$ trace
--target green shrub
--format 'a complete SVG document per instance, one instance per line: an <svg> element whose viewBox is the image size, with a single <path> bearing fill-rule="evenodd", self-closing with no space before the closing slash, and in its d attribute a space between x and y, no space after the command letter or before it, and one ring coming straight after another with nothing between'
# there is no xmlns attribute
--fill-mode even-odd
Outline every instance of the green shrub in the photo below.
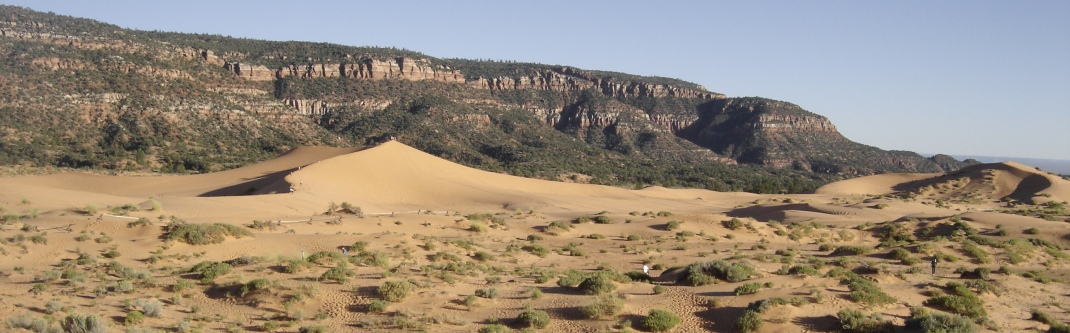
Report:
<svg viewBox="0 0 1070 333"><path fill-rule="evenodd" d="M321 276L319 280L329 280L334 281L340 283L344 283L348 282L350 278L356 275L353 271L345 267L341 266L336 266L324 272Z"/></svg>
<svg viewBox="0 0 1070 333"><path fill-rule="evenodd" d="M483 251L478 251L473 254L472 257L477 260L480 261L484 262L493 259L493 255Z"/></svg>
<svg viewBox="0 0 1070 333"><path fill-rule="evenodd" d="M727 221L722 221L722 223L724 227L732 230L737 230L743 227L744 227L744 223L740 220L737 218L733 218Z"/></svg>
<svg viewBox="0 0 1070 333"><path fill-rule="evenodd" d="M747 280L758 275L757 270L752 266L743 262L736 262L730 263L723 260L709 262L692 264L687 267L687 271L682 278L689 284L696 286L712 283L712 280L702 278L701 275L706 275L715 277L730 282L738 282Z"/></svg>
<svg viewBox="0 0 1070 333"><path fill-rule="evenodd" d="M488 324L490 325L485 325L479 328L478 333L502 333L511 332L512 330L508 327L504 325L500 324Z"/></svg>
<svg viewBox="0 0 1070 333"><path fill-rule="evenodd" d="M306 257L306 261L317 264L322 265L334 264L346 262L347 258L341 253L337 251L318 251Z"/></svg>
<svg viewBox="0 0 1070 333"><path fill-rule="evenodd" d="M240 227L222 223L206 224L192 224L173 221L166 226L164 234L160 237L167 241L180 241L188 244L195 245L214 244L223 242L227 236L238 238L245 237L253 237L252 233Z"/></svg>
<svg viewBox="0 0 1070 333"><path fill-rule="evenodd" d="M1031 317L1030 319L1049 325L1054 325L1060 323L1048 314L1035 308L1030 309Z"/></svg>
<svg viewBox="0 0 1070 333"><path fill-rule="evenodd" d="M600 224L608 224L612 223L611 219L607 216L603 215L598 215L600 216L595 216L593 219L594 222Z"/></svg>
<svg viewBox="0 0 1070 333"><path fill-rule="evenodd" d="M681 222L679 221L674 220L672 221L667 222L665 229L670 231L674 230L679 229Z"/></svg>
<svg viewBox="0 0 1070 333"><path fill-rule="evenodd" d="M985 317L987 314L983 306L982 302L974 292L970 290L963 284L955 282L949 282L945 287L951 290L951 294L933 296L926 300L924 304L929 306L938 307L952 313L961 315L975 319Z"/></svg>
<svg viewBox="0 0 1070 333"><path fill-rule="evenodd" d="M1034 228L1029 228L1024 230L1023 233L1026 234L1030 234L1032 235L1039 234L1039 230L1037 228L1033 227Z"/></svg>
<svg viewBox="0 0 1070 333"><path fill-rule="evenodd" d="M478 289L475 291L475 295L479 297L491 299L497 298L499 294L499 292L496 288L490 287L492 288L482 288Z"/></svg>
<svg viewBox="0 0 1070 333"><path fill-rule="evenodd" d="M629 235L626 238L627 241L637 241L641 240L640 236L633 234Z"/></svg>
<svg viewBox="0 0 1070 333"><path fill-rule="evenodd" d="M124 324L129 326L130 325L136 325L142 323L144 320L144 315L139 311L130 311L126 316L124 320Z"/></svg>
<svg viewBox="0 0 1070 333"><path fill-rule="evenodd" d="M630 271L623 274L626 276L632 281L641 282L652 282L652 277L647 274L640 271Z"/></svg>
<svg viewBox="0 0 1070 333"><path fill-rule="evenodd" d="M735 295L753 294L757 293L762 287L762 285L758 283L749 283L738 286L734 291Z"/></svg>
<svg viewBox="0 0 1070 333"><path fill-rule="evenodd" d="M96 315L92 315L70 314L63 319L61 325L66 333L107 333L107 326L104 320Z"/></svg>
<svg viewBox="0 0 1070 333"><path fill-rule="evenodd" d="M653 288L653 293L657 295L661 295L662 294L666 291L666 287L665 287L662 285L655 285Z"/></svg>
<svg viewBox="0 0 1070 333"><path fill-rule="evenodd" d="M668 310L662 309L652 309L642 321L642 326L654 332L662 332L671 330L681 322L681 318Z"/></svg>
<svg viewBox="0 0 1070 333"><path fill-rule="evenodd" d="M872 252L873 249L871 247L857 246L852 246L847 245L838 247L830 254L839 256L848 255L860 255Z"/></svg>
<svg viewBox="0 0 1070 333"><path fill-rule="evenodd" d="M760 329L764 323L757 312L749 309L744 311L744 312L736 322L736 328L742 332L747 333L756 331Z"/></svg>
<svg viewBox="0 0 1070 333"><path fill-rule="evenodd" d="M971 333L976 332L976 328L972 320L958 315L941 313L931 313L923 307L916 307L911 310L911 318L906 321L906 327L924 332L959 333Z"/></svg>
<svg viewBox="0 0 1070 333"><path fill-rule="evenodd" d="M836 314L842 329L846 331L863 333L870 332L890 332L893 326L890 321L884 320L879 315L875 314L867 315L860 311L852 309L846 308Z"/></svg>
<svg viewBox="0 0 1070 333"><path fill-rule="evenodd" d="M482 233L487 232L488 228L484 223L480 222L471 222L467 230L478 233Z"/></svg>
<svg viewBox="0 0 1070 333"><path fill-rule="evenodd" d="M407 281L388 281L383 283L377 290L380 297L386 301L397 302L404 299L415 289L415 285Z"/></svg>
<svg viewBox="0 0 1070 333"><path fill-rule="evenodd" d="M220 262L205 261L200 263L199 263L190 269L189 272L196 273L203 283L210 283L216 278L231 272L232 266L226 263Z"/></svg>
<svg viewBox="0 0 1070 333"><path fill-rule="evenodd" d="M240 290L240 295L244 296L249 293L252 292L265 289L269 287L273 284L270 280L262 278L258 278L243 284Z"/></svg>
<svg viewBox="0 0 1070 333"><path fill-rule="evenodd" d="M616 287L611 278L605 274L594 274L585 279L579 284L578 289L587 294L598 295L609 293L613 291Z"/></svg>
<svg viewBox="0 0 1070 333"><path fill-rule="evenodd" d="M329 332L328 328L325 326L303 326L299 328L298 332L301 333L325 333Z"/></svg>
<svg viewBox="0 0 1070 333"><path fill-rule="evenodd" d="M894 260L902 260L906 259L911 258L911 253L905 249L901 248L896 248L889 252L889 257Z"/></svg>
<svg viewBox="0 0 1070 333"><path fill-rule="evenodd" d="M840 283L848 286L851 292L849 296L853 301L869 305L876 305L889 304L895 302L895 298L885 293L874 283L848 271L845 277L841 278Z"/></svg>
<svg viewBox="0 0 1070 333"><path fill-rule="evenodd" d="M579 309L585 318L592 319L596 319L615 316L623 309L624 303L622 299L615 295L605 295L601 296L598 296L594 302Z"/></svg>
<svg viewBox="0 0 1070 333"><path fill-rule="evenodd" d="M550 316L546 311L529 309L521 313L517 318L518 323L525 327L540 329L544 328L550 324Z"/></svg>
<svg viewBox="0 0 1070 333"><path fill-rule="evenodd" d="M380 313L385 312L390 303L390 302L383 300L374 300L370 302L368 307L368 311L372 313Z"/></svg>

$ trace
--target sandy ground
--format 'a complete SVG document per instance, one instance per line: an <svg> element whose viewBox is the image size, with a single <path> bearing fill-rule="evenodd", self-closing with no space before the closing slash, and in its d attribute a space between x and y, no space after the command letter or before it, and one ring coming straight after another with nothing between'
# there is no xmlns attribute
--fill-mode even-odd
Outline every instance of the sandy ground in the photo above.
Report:
<svg viewBox="0 0 1070 333"><path fill-rule="evenodd" d="M470 169L432 156L394 141L362 151L328 148L302 148L265 163L213 174L182 176L107 176L76 172L0 178L0 240L0 315L60 319L72 313L100 315L116 333L129 328L168 331L187 326L200 331L260 331L297 332L301 326L322 326L331 331L397 331L472 332L495 320L518 330L517 315L528 308L545 311L552 317L546 332L646 331L640 322L652 308L667 309L683 319L673 332L736 332L735 322L751 302L778 297L796 300L761 313L763 332L838 332L837 312L847 307L881 315L900 327L911 312L950 281L969 282L955 271L1007 267L1013 274L992 274L990 281L998 291L979 294L988 315L979 328L1012 332L1046 329L1048 325L1030 320L1030 309L1040 309L1060 321L1070 322L1069 251L1036 247L1019 250L982 245L989 258L972 257L954 233L905 245L921 263L911 266L889 258L892 246L853 256L833 256L830 249L844 245L875 247L885 225L899 224L919 235L927 227L939 234L959 219L982 235L1000 241L1033 238L1060 246L1070 246L1069 216L1040 211L1070 199L1069 182L1023 165L1010 163L976 166L951 174L877 175L830 184L809 195L764 195L653 187L642 190L528 179ZM653 282L615 282L615 291L625 304L618 314L598 319L586 319L578 309L598 298L556 283L569 270L631 272L647 263ZM860 273L897 300L887 305L856 304L836 278L777 274L783 265L823 262L822 273L834 266L880 268ZM749 281L687 286L664 274L674 268L718 259L745 262L757 268L759 275ZM191 223L226 223L252 231L252 237L230 237L218 244L196 245L163 240L165 226L175 218ZM286 272L288 263L321 251L341 254L340 248L359 242L367 248L347 252L353 277L342 283L320 279L335 263L316 263L298 272ZM409 296L378 311L378 287L389 281L409 280L418 286ZM254 258L208 283L187 270L202 261L220 261ZM129 312L140 309L137 299L159 299L164 311L139 323L123 324ZM960 260L939 265L937 275L929 275L927 261L933 251L953 255ZM271 287L241 295L235 285L266 278ZM735 287L754 282L767 285L755 294L735 295ZM1056 281L1045 283L1013 273L1037 271ZM362 215L344 211L327 212L330 207L359 207ZM734 218L748 226L732 230L724 223ZM578 218L598 218L607 223L575 223ZM381 257L379 262L357 260L361 255ZM556 221L572 227L564 230L548 227ZM494 288L494 297L470 297ZM549 251L539 256L531 250L536 244ZM267 228L248 228L256 220Z"/></svg>

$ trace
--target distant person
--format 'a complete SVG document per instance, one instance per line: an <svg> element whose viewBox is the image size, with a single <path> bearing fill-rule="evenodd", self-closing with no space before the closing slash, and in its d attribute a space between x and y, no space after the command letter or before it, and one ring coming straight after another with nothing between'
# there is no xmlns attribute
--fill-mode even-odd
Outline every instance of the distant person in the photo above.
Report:
<svg viewBox="0 0 1070 333"><path fill-rule="evenodd" d="M644 273L644 274L648 274L649 272L649 266L646 264L644 264L642 268Z"/></svg>
<svg viewBox="0 0 1070 333"><path fill-rule="evenodd" d="M347 246L342 246L341 249L342 249L343 255L347 255L349 247Z"/></svg>
<svg viewBox="0 0 1070 333"><path fill-rule="evenodd" d="M932 259L931 263L932 271L932 275L935 275L937 267L938 261L938 259L935 255Z"/></svg>
<svg viewBox="0 0 1070 333"><path fill-rule="evenodd" d="M294 192L294 188L291 186L289 189L289 193L293 194Z"/></svg>

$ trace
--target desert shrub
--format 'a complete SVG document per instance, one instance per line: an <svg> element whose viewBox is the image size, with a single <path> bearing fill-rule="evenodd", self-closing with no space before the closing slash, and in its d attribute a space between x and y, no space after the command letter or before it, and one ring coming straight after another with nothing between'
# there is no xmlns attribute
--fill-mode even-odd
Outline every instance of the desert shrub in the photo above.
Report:
<svg viewBox="0 0 1070 333"><path fill-rule="evenodd" d="M891 259L898 260L902 260L911 257L911 253L905 249L901 248L896 248L889 252L889 256Z"/></svg>
<svg viewBox="0 0 1070 333"><path fill-rule="evenodd" d="M963 242L963 249L966 253L975 258L978 262L982 264L991 262L991 257L989 253L983 249L979 247L977 243L968 240Z"/></svg>
<svg viewBox="0 0 1070 333"><path fill-rule="evenodd" d="M869 247L844 245L836 248L830 255L837 255L841 256L846 255L860 255L868 253L872 251L873 249Z"/></svg>
<svg viewBox="0 0 1070 333"><path fill-rule="evenodd" d="M611 278L605 274L593 274L585 279L578 285L578 289L587 294L598 295L609 293L613 291L616 287Z"/></svg>
<svg viewBox="0 0 1070 333"><path fill-rule="evenodd" d="M348 282L350 278L356 275L353 271L345 267L341 266L336 266L324 272L321 276L319 280L329 280L334 281L340 283L344 283Z"/></svg>
<svg viewBox="0 0 1070 333"><path fill-rule="evenodd" d="M540 329L544 328L550 324L550 315L545 311L532 309L528 309L521 313L516 319L521 326Z"/></svg>
<svg viewBox="0 0 1070 333"><path fill-rule="evenodd" d="M486 232L489 228L485 224L481 222L476 222L474 221L469 224L468 230L474 232L478 233L482 233Z"/></svg>
<svg viewBox="0 0 1070 333"><path fill-rule="evenodd" d="M692 279L689 275L695 272L711 276L730 282L738 282L747 280L758 275L757 270L752 266L743 262L736 262L730 263L723 260L701 263L697 263L687 266L688 274L685 274L685 278ZM702 285L700 284L691 284L694 285ZM698 278L700 282L703 280Z"/></svg>
<svg viewBox="0 0 1070 333"><path fill-rule="evenodd" d="M269 287L273 284L270 280L262 278L258 278L250 281L242 285L240 292L242 296L252 292L265 289Z"/></svg>
<svg viewBox="0 0 1070 333"><path fill-rule="evenodd" d="M753 294L757 293L762 287L762 285L758 283L749 283L738 286L734 291L735 295Z"/></svg>
<svg viewBox="0 0 1070 333"><path fill-rule="evenodd" d="M210 283L216 278L231 272L232 266L226 263L220 262L204 261L189 269L189 272L196 273L203 283Z"/></svg>
<svg viewBox="0 0 1070 333"><path fill-rule="evenodd" d="M931 313L923 307L916 307L911 310L911 317L906 322L906 327L910 329L916 329L925 332L958 333L971 333L976 332L976 328L972 320L959 315L940 313Z"/></svg>
<svg viewBox="0 0 1070 333"><path fill-rule="evenodd" d="M294 259L287 261L287 265L282 269L287 273L293 274L298 273L311 268L313 265L313 263L300 259Z"/></svg>
<svg viewBox="0 0 1070 333"><path fill-rule="evenodd" d="M544 257L549 254L549 249L539 244L532 244L522 247L529 252L540 257Z"/></svg>
<svg viewBox="0 0 1070 333"><path fill-rule="evenodd" d="M479 297L486 298L490 299L497 298L499 294L499 292L496 288L490 287L492 288L482 288L478 289L475 291L475 295Z"/></svg>
<svg viewBox="0 0 1070 333"><path fill-rule="evenodd" d="M681 222L679 221L674 220L672 221L667 222L665 229L670 231L673 230L679 229Z"/></svg>
<svg viewBox="0 0 1070 333"><path fill-rule="evenodd" d="M138 298L134 303L140 310L145 316L152 317L160 317L162 314L162 309L163 305L158 299L154 299Z"/></svg>
<svg viewBox="0 0 1070 333"><path fill-rule="evenodd" d="M329 332L328 328L325 326L303 326L299 328L298 332L301 333L325 333Z"/></svg>
<svg viewBox="0 0 1070 333"><path fill-rule="evenodd" d="M549 224L544 230L544 232L554 235L557 235L571 230L572 226L569 222L565 221L557 220L559 221L554 221Z"/></svg>
<svg viewBox="0 0 1070 333"><path fill-rule="evenodd" d="M61 326L66 333L107 333L107 326L104 320L95 315L70 314L63 319Z"/></svg>
<svg viewBox="0 0 1070 333"><path fill-rule="evenodd" d="M598 215L593 218L593 222L600 224L608 224L612 223L611 219L607 216L603 215Z"/></svg>
<svg viewBox="0 0 1070 333"><path fill-rule="evenodd" d="M308 256L305 260L309 262L321 265L325 265L329 264L346 262L347 258L341 253L336 251L318 251Z"/></svg>
<svg viewBox="0 0 1070 333"><path fill-rule="evenodd" d="M987 314L983 306L982 302L974 292L970 290L963 284L955 282L949 282L945 287L951 290L951 294L939 295L931 297L923 303L926 305L941 308L949 312L975 319L985 317Z"/></svg>
<svg viewBox="0 0 1070 333"><path fill-rule="evenodd" d="M484 262L493 259L493 255L483 251L477 251L471 256L476 260Z"/></svg>
<svg viewBox="0 0 1070 333"><path fill-rule="evenodd" d="M742 332L747 333L756 331L760 329L764 323L757 312L753 310L745 310L736 323L736 328Z"/></svg>
<svg viewBox="0 0 1070 333"><path fill-rule="evenodd" d="M500 333L511 332L512 330L508 327L504 325L500 324L488 324L490 325L485 325L479 328L478 333Z"/></svg>
<svg viewBox="0 0 1070 333"><path fill-rule="evenodd" d="M640 236L633 234L631 234L626 237L627 242L628 241L637 241L641 240Z"/></svg>
<svg viewBox="0 0 1070 333"><path fill-rule="evenodd" d="M401 301L408 296L411 291L415 289L415 285L407 281L385 281L377 290L380 297L386 301L395 302Z"/></svg>
<svg viewBox="0 0 1070 333"><path fill-rule="evenodd" d="M624 303L622 299L615 295L603 295L596 298L594 302L579 308L580 312L585 317L589 319L596 319L615 316L623 309Z"/></svg>
<svg viewBox="0 0 1070 333"><path fill-rule="evenodd" d="M214 244L223 242L227 236L238 238L245 237L253 237L252 233L240 227L222 223L206 224L194 224L172 221L165 228L165 232L161 237L167 241L180 241L188 244L195 245Z"/></svg>
<svg viewBox="0 0 1070 333"><path fill-rule="evenodd" d="M647 274L640 271L630 271L623 274L626 276L632 281L641 282L648 282L648 283L652 281L652 277Z"/></svg>
<svg viewBox="0 0 1070 333"><path fill-rule="evenodd" d="M388 307L390 302L383 300L374 300L370 302L368 307L368 311L372 313L380 313L385 312Z"/></svg>
<svg viewBox="0 0 1070 333"><path fill-rule="evenodd" d="M821 244L818 249L820 251L831 251L835 248L830 244Z"/></svg>
<svg viewBox="0 0 1070 333"><path fill-rule="evenodd" d="M853 301L869 305L876 305L889 304L895 302L895 298L885 293L874 283L848 271L841 279L840 283L848 286L851 292L849 296Z"/></svg>
<svg viewBox="0 0 1070 333"><path fill-rule="evenodd" d="M195 285L191 282L187 280L179 280L175 282L175 284L171 286L171 290L174 292L178 293L190 288L194 286Z"/></svg>
<svg viewBox="0 0 1070 333"><path fill-rule="evenodd" d="M653 288L653 293L659 295L663 294L666 290L666 289L667 288L662 285L655 285Z"/></svg>
<svg viewBox="0 0 1070 333"><path fill-rule="evenodd" d="M681 322L681 318L670 311L663 309L652 309L642 321L643 327L655 332L669 331Z"/></svg>
<svg viewBox="0 0 1070 333"><path fill-rule="evenodd" d="M130 325L136 325L142 323L144 320L144 315L139 311L132 311L128 312L124 320L124 324L129 326Z"/></svg>
<svg viewBox="0 0 1070 333"><path fill-rule="evenodd" d="M733 230L737 230L743 227L744 227L744 223L740 220L737 218L733 218L727 221L722 221L722 225L726 228Z"/></svg>
<svg viewBox="0 0 1070 333"><path fill-rule="evenodd" d="M891 322L882 319L879 315L875 314L867 315L860 311L852 309L846 308L836 314L842 329L846 331L863 333L868 332L886 332L891 331L892 327Z"/></svg>
<svg viewBox="0 0 1070 333"><path fill-rule="evenodd" d="M1033 307L1030 311L1031 315L1031 319L1045 324L1052 325L1058 324L1059 322L1048 314Z"/></svg>
<svg viewBox="0 0 1070 333"><path fill-rule="evenodd" d="M1049 329L1046 333L1070 333L1070 325L1061 323L1055 323L1057 324L1052 324Z"/></svg>
<svg viewBox="0 0 1070 333"><path fill-rule="evenodd" d="M984 267L978 267L971 271L962 272L960 276L961 278L972 279L979 279L986 280L990 279L991 269Z"/></svg>
<svg viewBox="0 0 1070 333"><path fill-rule="evenodd" d="M98 209L95 205L91 204L87 204L83 210L86 215L93 216L97 215L98 211Z"/></svg>
<svg viewBox="0 0 1070 333"><path fill-rule="evenodd" d="M53 325L50 320L43 318L38 318L28 313L22 313L22 314L7 319L7 327L14 329L23 329L32 331L36 333L62 333L63 331L58 327Z"/></svg>
<svg viewBox="0 0 1070 333"><path fill-rule="evenodd" d="M1029 228L1024 230L1023 233L1026 234L1033 234L1031 235L1039 234L1039 230L1037 228L1033 227L1034 228Z"/></svg>

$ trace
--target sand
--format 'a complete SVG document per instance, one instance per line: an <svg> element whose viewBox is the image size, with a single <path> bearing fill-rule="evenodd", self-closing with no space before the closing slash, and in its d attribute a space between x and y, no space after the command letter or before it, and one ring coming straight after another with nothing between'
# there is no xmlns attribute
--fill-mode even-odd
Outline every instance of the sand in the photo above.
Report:
<svg viewBox="0 0 1070 333"><path fill-rule="evenodd" d="M546 311L552 319L544 331L619 331L627 327L645 331L640 322L652 308L668 309L683 319L673 332L736 332L735 321L751 302L777 297L796 300L761 313L763 332L838 332L837 312L846 307L881 314L898 326L935 291L950 281L969 282L954 270L1006 266L1013 272L1040 271L1053 279L1069 281L1067 250L1030 249L1012 260L1010 249L982 246L991 256L986 259L972 258L948 230L947 239L927 241L932 248L962 259L942 265L933 277L924 262L913 267L888 258L889 247L846 259L846 267L883 267L863 274L897 300L888 305L868 306L851 301L848 288L832 277L777 275L785 262L830 261L842 259L821 248L849 245L874 247L884 225L898 223L911 230L929 228L940 234L958 219L987 237L1001 241L1032 238L1063 246L1070 245L1069 216L1033 213L1070 199L1070 184L1064 179L1015 163L985 164L950 174L895 174L864 177L829 184L812 194L764 195L655 187L639 190L521 178L463 167L393 141L369 149L301 148L269 161L219 173L182 176L109 176L78 172L0 178L0 206L8 217L0 231L0 312L9 318L20 316L62 318L72 313L101 315L114 332L129 326L168 331L183 323L203 331L260 331L297 332L301 326L322 326L331 331L396 331L473 332L495 319L520 330L515 318L527 308ZM1065 302L1070 290L1064 282L1043 283L1014 274L993 274L991 282L1001 294L981 293L990 320L982 330L1022 331L1048 327L1030 319L1029 308L1041 309L1062 322L1070 321ZM624 305L619 314L599 319L585 319L578 309L597 298L556 282L567 270L635 272L650 263L653 282L614 282ZM745 262L756 267L760 275L746 282L725 282L696 287L677 283L674 267L720 259ZM193 245L161 239L168 221L234 224L252 232L252 237L229 237L219 244ZM336 263L316 263L295 274L286 271L289 262L323 251L341 254L340 247L366 243L364 251L353 248L345 257L380 256L381 262L351 259L352 278L342 283L320 279ZM226 261L244 257L256 259L204 285L187 269L201 261ZM380 284L408 279L418 285L411 295L379 312L371 311ZM143 299L161 299L163 314L124 327L125 316ZM272 281L268 288L241 295L236 285L258 279ZM755 294L736 296L734 288L752 282L769 285ZM145 274L140 279L107 268L111 261ZM734 218L749 226L732 230L724 223ZM573 223L578 219L599 217L606 223ZM62 270L82 273L84 277L59 277ZM548 227L554 221L571 226L567 231ZM536 243L549 251L541 256L531 252ZM96 262L75 263L80 256L96 257ZM342 206L359 208L361 215L340 210ZM495 298L474 297L494 288ZM121 281L132 282L133 291L122 291ZM479 219L469 214L484 214L495 219ZM248 228L257 220L263 229ZM927 261L927 252L913 255ZM113 249L119 257L104 257Z"/></svg>

